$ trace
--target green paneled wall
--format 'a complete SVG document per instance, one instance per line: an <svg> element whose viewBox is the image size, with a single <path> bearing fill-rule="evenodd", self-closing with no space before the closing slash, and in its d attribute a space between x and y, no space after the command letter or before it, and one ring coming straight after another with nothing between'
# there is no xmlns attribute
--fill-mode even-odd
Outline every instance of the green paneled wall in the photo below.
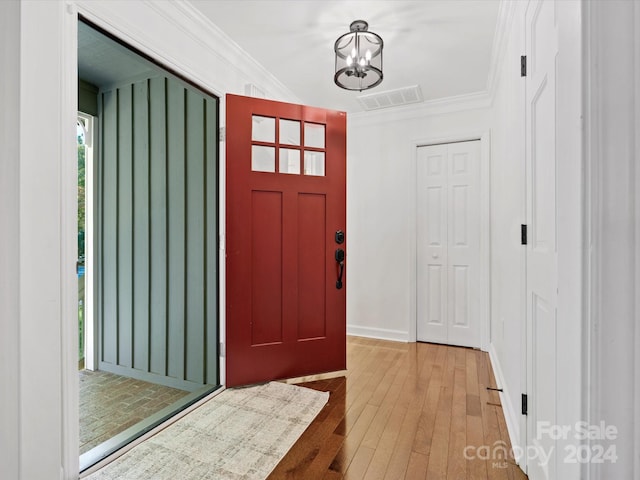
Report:
<svg viewBox="0 0 640 480"><path fill-rule="evenodd" d="M204 95L174 79L158 77L100 93L99 100L101 150L98 172L98 269L99 369L193 391L204 384L219 385L218 350L217 174L218 160L217 137L218 99Z"/></svg>

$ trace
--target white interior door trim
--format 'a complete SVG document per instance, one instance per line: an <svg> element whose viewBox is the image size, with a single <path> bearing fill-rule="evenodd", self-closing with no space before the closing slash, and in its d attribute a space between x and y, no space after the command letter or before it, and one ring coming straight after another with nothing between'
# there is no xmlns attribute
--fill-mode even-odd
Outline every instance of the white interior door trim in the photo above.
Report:
<svg viewBox="0 0 640 480"><path fill-rule="evenodd" d="M488 351L490 340L490 283L491 277L490 264L490 130L472 131L455 132L437 137L415 139L412 143L413 154L410 166L410 175L414 180L409 186L409 230L411 236L409 240L409 255L410 287L409 291L410 309L409 342L415 342L417 338L417 192L417 172L418 148L423 146L479 140L480 144L480 286L480 331L481 347L482 351Z"/></svg>

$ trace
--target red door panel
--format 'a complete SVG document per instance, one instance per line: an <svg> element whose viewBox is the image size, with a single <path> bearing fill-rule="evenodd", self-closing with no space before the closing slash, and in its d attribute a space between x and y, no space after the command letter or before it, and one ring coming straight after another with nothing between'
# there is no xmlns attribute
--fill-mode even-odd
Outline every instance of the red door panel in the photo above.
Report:
<svg viewBox="0 0 640 480"><path fill-rule="evenodd" d="M226 380L227 387L346 369L346 274L341 289L336 284L340 268L335 256L336 249L346 249L345 243L337 243L335 233L346 228L346 113L234 95L227 95L226 148L226 332L227 339Z"/></svg>

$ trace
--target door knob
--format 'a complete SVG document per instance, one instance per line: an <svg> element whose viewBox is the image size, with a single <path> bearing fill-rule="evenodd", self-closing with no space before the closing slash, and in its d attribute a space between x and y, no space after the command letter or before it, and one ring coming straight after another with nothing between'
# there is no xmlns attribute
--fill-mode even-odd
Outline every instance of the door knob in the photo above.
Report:
<svg viewBox="0 0 640 480"><path fill-rule="evenodd" d="M439 258L439 254L435 253L433 253L432 256L432 258L436 259Z"/></svg>
<svg viewBox="0 0 640 480"><path fill-rule="evenodd" d="M338 248L335 252L335 257L338 267L338 278L336 282L336 289L342 289L343 285L342 278L343 278L345 253L342 248Z"/></svg>

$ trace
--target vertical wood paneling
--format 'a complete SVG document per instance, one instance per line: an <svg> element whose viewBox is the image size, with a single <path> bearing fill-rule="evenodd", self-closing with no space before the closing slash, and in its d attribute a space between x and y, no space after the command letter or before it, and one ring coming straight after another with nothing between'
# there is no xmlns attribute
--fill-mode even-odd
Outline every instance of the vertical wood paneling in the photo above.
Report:
<svg viewBox="0 0 640 480"><path fill-rule="evenodd" d="M206 210L204 158L205 148L203 124L205 107L203 96L187 90L186 119L185 127L186 135L187 172L186 213L187 230L186 259L187 272L186 285L186 310L187 314L185 324L186 377L188 381L204 382L205 365L203 361L205 348L203 334L205 326L205 307L204 303L205 293L205 220Z"/></svg>
<svg viewBox="0 0 640 480"><path fill-rule="evenodd" d="M133 334L134 344L133 361L133 367L143 371L149 371L150 303L150 214L150 187L149 183L150 175L149 123L148 82L141 82L134 85L133 96L133 123L134 127L133 144L134 163L133 168L134 185L133 212L135 221L133 227L133 275L134 303L133 316L135 320Z"/></svg>
<svg viewBox="0 0 640 480"><path fill-rule="evenodd" d="M132 238L133 234L133 160L132 155L133 135L132 112L132 88L128 86L118 90L118 126L117 133L118 155L118 179L117 230L118 252L117 260L118 270L118 323L117 360L119 365L132 368L133 293L133 280L132 276L133 246Z"/></svg>
<svg viewBox="0 0 640 480"><path fill-rule="evenodd" d="M150 164L150 270L151 313L149 342L150 350L150 372L165 376L167 372L166 352L168 295L167 294L167 157L166 143L166 82L164 78L153 78L149 80L150 90L149 104L150 142L151 153Z"/></svg>
<svg viewBox="0 0 640 480"><path fill-rule="evenodd" d="M184 346L186 299L186 220L186 192L185 177L186 169L185 146L185 89L175 81L169 80L167 86L167 111L168 157L167 169L168 175L168 255L169 269L168 273L169 285L168 292L169 304L167 329L168 333L167 345L168 365L168 375L175 378L184 378L185 351Z"/></svg>
<svg viewBox="0 0 640 480"><path fill-rule="evenodd" d="M101 369L191 390L204 383L218 384L218 331L217 184L218 178L217 99L208 98L172 79L153 78L101 94L103 139L99 182L100 202L99 229L102 233L100 251L102 279L100 296Z"/></svg>
<svg viewBox="0 0 640 480"><path fill-rule="evenodd" d="M102 315L101 334L101 360L113 364L117 362L118 293L117 274L117 222L118 168L117 145L117 92L106 92L103 96L103 113L102 184L103 206L101 218L103 227L103 237L101 257L102 262L98 271L102 272L102 301L101 309Z"/></svg>

